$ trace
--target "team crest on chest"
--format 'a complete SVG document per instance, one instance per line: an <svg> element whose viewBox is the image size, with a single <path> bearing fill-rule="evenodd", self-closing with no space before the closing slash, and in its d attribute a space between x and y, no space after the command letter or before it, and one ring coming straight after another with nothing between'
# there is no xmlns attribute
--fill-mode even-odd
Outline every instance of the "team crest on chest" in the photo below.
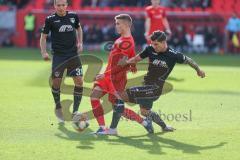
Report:
<svg viewBox="0 0 240 160"><path fill-rule="evenodd" d="M74 24L75 22L75 18L70 18L70 22Z"/></svg>
<svg viewBox="0 0 240 160"><path fill-rule="evenodd" d="M60 72L57 71L54 73L55 77L59 77L60 76Z"/></svg>

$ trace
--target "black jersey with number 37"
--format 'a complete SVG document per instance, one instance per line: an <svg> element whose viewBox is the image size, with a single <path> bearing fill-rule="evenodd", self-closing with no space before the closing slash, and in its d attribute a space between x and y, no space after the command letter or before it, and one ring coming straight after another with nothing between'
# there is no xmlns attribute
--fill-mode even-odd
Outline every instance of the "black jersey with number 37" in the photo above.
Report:
<svg viewBox="0 0 240 160"><path fill-rule="evenodd" d="M176 63L184 63L184 62L186 59L186 57L181 53L170 48L168 48L165 52L161 53L157 53L152 46L148 46L139 54L142 59L147 58L148 56L149 62L148 71L146 76L144 77L145 83L150 84L148 83L153 83L159 80L161 80L165 81L171 72L174 67Z"/></svg>
<svg viewBox="0 0 240 160"><path fill-rule="evenodd" d="M58 16L56 13L49 16L45 19L45 24L42 30L42 33L47 34L51 32L52 52L53 54L60 55L73 55L77 53L76 40L76 29L80 27L79 20L79 19L76 13L70 12L66 12L68 13L64 16Z"/></svg>

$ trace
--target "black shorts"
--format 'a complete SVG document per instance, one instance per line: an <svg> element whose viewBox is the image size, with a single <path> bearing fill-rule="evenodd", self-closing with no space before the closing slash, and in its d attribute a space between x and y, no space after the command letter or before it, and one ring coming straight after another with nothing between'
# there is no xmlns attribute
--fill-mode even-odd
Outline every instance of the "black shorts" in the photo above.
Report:
<svg viewBox="0 0 240 160"><path fill-rule="evenodd" d="M162 92L162 87L161 87L157 85L145 85L143 86L138 86L129 88L126 90L129 98L129 102L133 103L138 104L142 107L143 107L149 110L152 108L153 104L153 102L159 98Z"/></svg>
<svg viewBox="0 0 240 160"><path fill-rule="evenodd" d="M83 75L82 66L79 55L70 56L54 55L53 54L52 67L52 78L62 78L63 76L64 71L67 69L67 76L75 77L76 76L81 76Z"/></svg>

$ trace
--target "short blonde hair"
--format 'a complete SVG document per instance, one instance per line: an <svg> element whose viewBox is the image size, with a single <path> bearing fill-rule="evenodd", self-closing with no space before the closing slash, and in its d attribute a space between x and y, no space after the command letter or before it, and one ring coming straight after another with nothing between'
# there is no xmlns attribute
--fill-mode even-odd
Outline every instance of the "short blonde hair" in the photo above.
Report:
<svg viewBox="0 0 240 160"><path fill-rule="evenodd" d="M130 15L128 14L120 14L116 16L115 15L115 20L119 19L120 20L124 20L130 23L131 25L132 23L132 19Z"/></svg>

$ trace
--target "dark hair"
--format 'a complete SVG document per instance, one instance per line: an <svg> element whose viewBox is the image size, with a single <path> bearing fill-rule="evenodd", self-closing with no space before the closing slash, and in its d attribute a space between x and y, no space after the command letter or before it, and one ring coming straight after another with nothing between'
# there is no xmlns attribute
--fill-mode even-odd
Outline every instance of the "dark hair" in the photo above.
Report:
<svg viewBox="0 0 240 160"><path fill-rule="evenodd" d="M167 40L167 36L165 32L158 30L156 31L155 31L151 34L150 39L153 41L157 40L159 42L166 41Z"/></svg>
<svg viewBox="0 0 240 160"><path fill-rule="evenodd" d="M130 15L126 14L120 14L116 16L115 15L115 19L125 20L128 21L131 25L132 23L132 19Z"/></svg>

